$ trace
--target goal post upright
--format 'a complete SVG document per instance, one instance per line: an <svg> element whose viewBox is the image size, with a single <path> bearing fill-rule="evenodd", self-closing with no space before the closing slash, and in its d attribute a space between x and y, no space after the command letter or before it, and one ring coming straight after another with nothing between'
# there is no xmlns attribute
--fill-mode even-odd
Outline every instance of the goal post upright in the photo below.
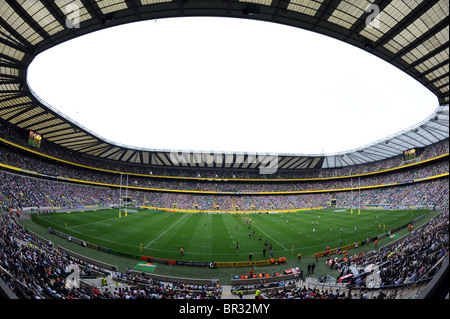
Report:
<svg viewBox="0 0 450 319"><path fill-rule="evenodd" d="M127 217L127 212L128 196L128 176L129 176L127 173L126 186L126 192L125 199L126 197L125 206L125 217Z"/></svg>
<svg viewBox="0 0 450 319"><path fill-rule="evenodd" d="M122 173L120 173L120 180L119 195L119 218L121 218L121 201L122 197L121 196L122 180Z"/></svg>

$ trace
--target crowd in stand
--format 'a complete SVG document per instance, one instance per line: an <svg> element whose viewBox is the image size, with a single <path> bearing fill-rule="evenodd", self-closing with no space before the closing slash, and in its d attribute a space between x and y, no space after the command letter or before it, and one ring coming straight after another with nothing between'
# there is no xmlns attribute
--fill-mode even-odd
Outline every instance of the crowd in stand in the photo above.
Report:
<svg viewBox="0 0 450 319"><path fill-rule="evenodd" d="M345 292L340 292L339 290L331 291L333 290L314 288L308 288L305 286L297 287L293 289L277 289L270 292L264 295L266 299L347 299L347 296Z"/></svg>
<svg viewBox="0 0 450 319"><path fill-rule="evenodd" d="M99 290L98 287L85 285L78 288L66 288L66 279L69 274L68 266L73 263L79 265L82 275L90 275L96 267L73 259L53 247L51 243L35 242L22 227L16 225L8 213L2 213L0 220L0 277L19 298L28 299L45 299L49 298L60 299L213 299L220 298L221 287L216 284L208 285L189 285L181 283L168 284L146 279L138 274L124 273L117 273L116 277L133 284L112 290ZM439 203L441 213L420 229L414 231L396 244L366 259L356 260L355 266L379 265L380 271L380 288L412 284L424 278L432 278L439 270L443 262L448 259L449 249L449 209L448 196ZM288 289L284 286L279 289L274 289L263 296L269 299L344 299L349 297L345 291L339 290L334 291L315 288L296 287ZM353 283L354 289L367 288L365 282L360 280ZM369 298L367 293L354 293L351 298ZM376 298L385 298L386 296L381 289Z"/></svg>
<svg viewBox="0 0 450 319"><path fill-rule="evenodd" d="M100 183L157 189L197 191L230 192L265 192L308 191L317 190L354 188L403 182L442 174L448 172L449 168L448 161L442 160L418 166L413 170L407 169L381 174L365 176L358 178L348 178L328 180L318 180L287 182L263 182L246 182L194 180L180 180L166 179L138 176L129 176L87 169L56 162L44 158L21 152L13 148L0 144L0 162L15 167L49 176L96 182ZM379 165L391 162L388 160Z"/></svg>
<svg viewBox="0 0 450 319"><path fill-rule="evenodd" d="M106 188L95 187L87 185L78 185L48 180L33 178L20 175L11 174L0 171L0 200L4 206L11 208L36 207L42 206L45 207L77 207L93 205L105 205L114 203L119 197L118 190Z"/></svg>
<svg viewBox="0 0 450 319"><path fill-rule="evenodd" d="M161 192L152 192L92 186L88 185L72 184L60 181L52 181L0 172L0 200L4 209L11 208L36 207L62 207L73 208L99 205L104 206L120 204L120 196L127 194L139 206L143 206L172 209L215 211L269 211L326 207L335 198L339 207L361 207L371 205L381 206L389 208L403 208L413 206L433 207L448 190L448 179L444 178L407 185L396 186L346 192L276 195L230 195L192 194Z"/></svg>
<svg viewBox="0 0 450 319"><path fill-rule="evenodd" d="M380 287L404 284L411 284L418 281L423 278L433 277L440 270L440 264L444 259L448 258L449 252L449 221L448 196L447 201L443 201L442 206L441 214L435 218L423 228L413 232L403 240L397 244L384 250L375 256L364 261L364 264L373 264L380 265L381 270L380 275L381 282Z"/></svg>
<svg viewBox="0 0 450 319"><path fill-rule="evenodd" d="M284 179L325 178L334 177L355 175L380 171L397 167L407 164L432 158L449 152L449 140L425 148L418 158L405 162L402 155L383 161L366 164L334 169L320 170L307 170L285 171L278 170L274 175L263 175L259 174L258 170L249 171L238 170L234 171L229 169L212 169L200 170L188 168L161 168L153 167L151 168L147 165L120 163L117 161L103 161L99 163L98 159L80 155L67 149L62 148L54 144L49 141L45 141L37 151L50 156L67 161L93 167L114 171L160 176L172 176L206 178L222 178L229 179L233 178L254 179L267 179L265 178ZM21 167L23 168L36 171L53 176L59 175L73 178L77 178L77 173L82 172L84 178L87 173L82 171L78 168L74 171L70 171L65 175L59 169L51 166L51 162L46 162L45 167L41 167L42 158L38 162L28 159L27 167ZM0 131L2 138L21 146L27 147L25 135L26 131L21 131L5 122L0 122ZM21 162L21 157L24 155L20 153L18 159L10 158L12 164ZM92 181L104 176L94 174ZM0 146L0 154L6 151ZM117 183L121 177L115 176L115 180ZM196 187L185 184L182 184L188 187ZM148 186L148 180L143 185ZM10 149L5 152L13 153ZM245 191L245 188L240 190Z"/></svg>
<svg viewBox="0 0 450 319"><path fill-rule="evenodd" d="M337 205L351 207L372 205L388 207L433 206L445 192L448 192L448 178L434 180L430 182L422 182L413 184L362 190L347 191L343 192L281 195L229 195L193 194L139 191L129 189L125 192L133 199L137 205L164 208L173 208L191 210L224 211L247 210L251 211L296 209L320 207L324 207L333 199L337 199ZM0 200L5 205L9 207L49 206L56 207L78 207L94 205L109 205L118 204L121 190L117 188L98 187L90 185L71 184L60 181L46 180L0 172L0 181L1 185ZM124 188L121 195L125 194Z"/></svg>
<svg viewBox="0 0 450 319"><path fill-rule="evenodd" d="M265 298L272 299L368 299L370 295L376 299L396 298L397 292L395 288L408 287L423 280L427 282L436 275L449 256L449 205L448 194L439 204L441 213L419 229L411 233L395 244L379 251L368 258L356 258L352 261L345 262L341 259L336 263L337 267L341 272L341 276L345 274L350 265L355 268L365 269L372 264L373 271L379 271L379 283L375 287L372 282L367 282L373 273L366 274L351 281L346 288L352 288L353 290L336 289L334 292L330 289L307 288L306 286L289 289L276 289L265 294ZM372 288L376 289L376 293L369 294ZM392 290L390 294L386 294L386 289Z"/></svg>
<svg viewBox="0 0 450 319"><path fill-rule="evenodd" d="M413 233L393 247L360 262L380 265L381 286L387 286L412 283L426 276L432 277L439 269L440 262L448 257L448 195L449 187L448 178L412 183L415 180L448 173L449 168L447 160L437 160L414 168L356 178L299 182L224 182L165 180L146 177L130 177L127 185L163 189L239 192L265 192L354 188L350 191L279 195L222 195L157 192L127 189L127 193L137 205L164 208L191 209L213 211L258 210L277 210L325 207L333 199L337 199L337 205L350 207L372 205L392 208L414 206L426 206L441 209L441 214L425 227ZM7 213L2 213L0 223L0 276L20 298L92 299L217 298L217 294L204 287L186 288L186 285L165 285L160 282L147 282L112 291L101 291L91 287L69 289L65 285L69 264L76 262L82 265L82 274L91 274L92 266L75 261L63 253L46 244L33 242L26 232L14 224ZM7 211L12 208L35 207L75 207L118 204L124 189L78 184L71 184L55 178L43 179L38 175L31 177L0 170L0 191L1 211ZM75 167L21 152L7 145L0 144L0 163L50 176L125 185L119 174L107 173ZM343 169L290 173L278 172L275 178L313 178L352 175L389 169L404 164L402 157L386 161ZM266 296L270 298L337 299L346 297L338 292L320 291L303 287L290 290L277 290ZM255 178L252 172L171 170L152 171L152 175L189 176L206 175L215 178L250 178ZM80 156L65 150L49 145L41 151L58 158L76 162L80 162ZM105 162L102 167L110 170L149 174L148 168ZM448 141L423 150L420 159L431 158L448 152ZM23 145L23 140L9 127L2 124L1 129L8 140ZM405 183L397 186L358 190L358 187L386 184ZM83 158L83 164L94 167L99 165L95 160ZM143 281L144 279L126 274L120 275L129 279Z"/></svg>
<svg viewBox="0 0 450 319"><path fill-rule="evenodd" d="M129 285L122 286L110 290L95 286L83 285L77 288L70 288L66 286L66 281L70 271L68 266L72 264L78 265L81 277L91 275L94 270L101 271L98 267L76 260L54 248L51 243L36 242L23 228L15 224L8 213L2 213L0 217L0 277L13 292L18 297L22 299L216 299L220 298L221 289L219 285L186 285L181 283L169 284L147 279L141 276L124 273L118 273L115 277L128 281Z"/></svg>
<svg viewBox="0 0 450 319"><path fill-rule="evenodd" d="M68 274L65 269L69 264L69 260L65 258L60 252L42 243L32 244L31 237L22 231L22 229L14 224L7 214L3 214L0 223L0 249L1 255L0 259L1 275L3 280L19 298L32 299L39 299L48 297L63 298L67 298L74 293L69 291L65 288L64 279ZM17 239L21 239L22 243L18 243Z"/></svg>
<svg viewBox="0 0 450 319"><path fill-rule="evenodd" d="M352 188L409 181L441 174L448 172L448 161L442 160L436 163L424 164L413 170L400 170L393 172L368 176L363 176L359 178L348 178L329 180L318 180L287 182L246 182L195 180L177 180L160 178L138 176L128 176L128 186L162 189L171 189L197 191L232 192L265 192L298 191L326 189L333 189ZM15 167L50 176L75 179L79 180L118 185L127 185L127 176L118 174L109 173L67 165L17 150L9 146L0 144L0 162ZM391 159L377 164L384 169L388 168Z"/></svg>

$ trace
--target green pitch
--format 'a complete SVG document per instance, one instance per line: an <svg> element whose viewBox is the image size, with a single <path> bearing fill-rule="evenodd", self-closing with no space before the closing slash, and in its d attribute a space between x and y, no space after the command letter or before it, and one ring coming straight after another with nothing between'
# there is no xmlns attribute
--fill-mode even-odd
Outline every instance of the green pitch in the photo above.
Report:
<svg viewBox="0 0 450 319"><path fill-rule="evenodd" d="M34 214L33 221L46 227L50 227L91 243L117 251L134 255L142 255L170 259L196 261L248 261L250 253L253 253L253 261L270 259L269 245L272 245L273 257L294 258L300 252L304 256L310 256L317 252L324 251L328 245L332 249L340 246L341 238L343 246L357 242L365 241L369 237L374 237L387 231L408 223L429 210L361 210L360 214L356 211L332 209L317 211L304 211L291 213L238 215L234 214L210 214L182 213L141 210L128 211L126 217L122 210L120 219L117 208L97 211L64 213ZM266 240L267 242L266 256L262 257ZM182 246L185 254L179 253Z"/></svg>

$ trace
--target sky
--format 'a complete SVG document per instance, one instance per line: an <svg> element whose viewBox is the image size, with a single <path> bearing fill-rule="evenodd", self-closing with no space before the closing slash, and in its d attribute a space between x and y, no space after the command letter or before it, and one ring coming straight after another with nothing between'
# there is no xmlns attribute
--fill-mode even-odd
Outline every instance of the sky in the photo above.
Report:
<svg viewBox="0 0 450 319"><path fill-rule="evenodd" d="M301 154L327 154L352 150L384 138L422 121L439 106L436 96L414 79L386 62L362 50L329 37L297 28L272 23L230 18L184 17L138 22L97 31L60 44L38 55L28 68L28 82L33 91L50 105L96 134L113 142L141 148L178 150L288 153Z"/></svg>

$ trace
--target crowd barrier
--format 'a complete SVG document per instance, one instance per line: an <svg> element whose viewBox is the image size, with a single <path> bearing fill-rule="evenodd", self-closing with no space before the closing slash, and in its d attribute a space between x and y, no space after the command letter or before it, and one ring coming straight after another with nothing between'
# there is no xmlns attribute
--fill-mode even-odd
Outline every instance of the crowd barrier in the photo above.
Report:
<svg viewBox="0 0 450 319"><path fill-rule="evenodd" d="M257 261L237 262L214 262L214 266L217 267L239 267L258 266L263 266L270 265L270 260L262 260L261 261Z"/></svg>
<svg viewBox="0 0 450 319"><path fill-rule="evenodd" d="M271 276L267 277L265 276L261 278L257 277L258 278L238 279L232 279L230 280L230 284L234 286L244 285L248 285L257 284L263 281L267 283L275 282L280 281L285 281L292 280L295 278L295 274L288 274L286 275Z"/></svg>

